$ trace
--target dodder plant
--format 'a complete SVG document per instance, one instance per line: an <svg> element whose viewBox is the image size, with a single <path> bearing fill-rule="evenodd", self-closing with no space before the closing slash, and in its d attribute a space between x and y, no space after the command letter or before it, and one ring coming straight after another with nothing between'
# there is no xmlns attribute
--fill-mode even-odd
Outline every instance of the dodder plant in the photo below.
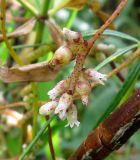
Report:
<svg viewBox="0 0 140 160"><path fill-rule="evenodd" d="M114 25L111 23L115 20L127 3L127 0L122 0L111 16L102 11L100 4L97 0L89 1L70 1L63 2L58 6L52 10L48 10L50 1L44 1L44 5L40 13L28 2L20 0L19 2L35 16L22 26L18 28L12 33L6 33L6 0L1 0L1 14L0 18L1 22L1 33L0 40L5 42L6 45L9 50L10 55L19 66L15 66L10 68L7 66L1 66L0 71L0 79L6 82L31 82L30 85L26 86L22 89L21 94L24 102L20 103L17 102L17 105L22 105L27 107L29 105L33 106L33 110L28 111L25 115L20 115L20 118L15 118L16 124L14 124L27 128L27 120L33 115L33 140L24 150L19 159L23 159L48 127L48 137L52 158L55 159L54 149L52 144L50 123L56 113L61 120L67 119L68 122L66 126L75 127L80 125L80 119L78 119L78 113L77 109L78 107L75 102L77 99L81 99L83 105L88 106L89 96L95 86L100 84L105 85L107 80L115 74L116 74L121 81L124 82L124 76L119 72L126 67L140 55L139 45L139 40L123 33L113 30L105 30L109 27L114 29ZM128 112L124 103L123 107L126 110L121 109L113 113L109 118L99 125L100 122L121 103L124 97L132 87L130 84L134 84L138 77L140 66L137 62L132 71L129 75L117 97L115 102L112 103L97 123L95 127L100 126L93 133L92 132L77 150L69 159L73 160L80 159L103 159L112 151L119 148L139 127L135 125L139 122L139 92L134 95L128 103ZM86 3L104 23L97 31L87 31L83 33L78 32L65 28L62 31L50 17L58 10L63 7L70 7L78 9L81 9ZM14 47L9 43L9 38L15 38L19 36L28 34L33 28L37 21L38 25L35 42L36 44L32 46L16 46L19 47L37 47L41 41L44 26L47 25L55 44L48 44L41 47L21 59L22 55L21 56L16 53ZM37 94L37 84L32 82L39 82L53 80L61 69L73 61L75 61L75 65L70 75L65 79L63 79L54 86L48 93L50 99L39 108L39 113L46 116L47 123L37 134L37 128L38 106L43 102L39 102L36 96ZM115 46L111 44L107 45L103 43L94 44L102 35L113 36L129 40L136 43L132 45L117 51L113 54L109 55L115 50ZM94 68L89 68L84 65L88 55L94 52L103 52L106 57L106 59ZM50 61L33 64L29 64L36 60L46 52L51 50L55 51L54 54ZM117 67L113 60L132 50L133 49L137 50L129 56L127 58L124 62ZM109 62L113 70L108 73L102 73L98 71ZM4 112L4 116L8 119L9 114L17 114L9 109L9 112ZM116 125L110 129L108 126L111 122L112 119L112 124L116 122ZM73 12L71 19L72 19L76 12ZM49 120L49 116L53 113L53 115ZM132 105L133 100L137 102ZM129 134L131 128L133 132ZM120 111L124 112L119 115ZM14 102L13 106L17 106ZM5 107L1 107L1 109L5 109ZM46 16L46 11L49 14ZM103 134L105 131L105 137Z"/></svg>

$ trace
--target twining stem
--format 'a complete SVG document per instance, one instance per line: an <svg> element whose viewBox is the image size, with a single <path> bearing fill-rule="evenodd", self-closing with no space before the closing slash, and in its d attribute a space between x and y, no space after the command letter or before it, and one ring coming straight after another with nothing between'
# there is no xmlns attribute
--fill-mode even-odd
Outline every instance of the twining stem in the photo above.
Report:
<svg viewBox="0 0 140 160"><path fill-rule="evenodd" d="M117 18L122 10L125 6L127 4L128 0L122 0L121 2L114 12L108 19L100 28L96 33L90 40L90 47L93 47L93 45L95 42L101 35L108 26Z"/></svg>
<svg viewBox="0 0 140 160"><path fill-rule="evenodd" d="M93 37L89 40L89 45L87 46L88 45L84 46L88 48L88 49L77 55L76 60L76 64L70 78L70 85L68 91L69 94L73 94L74 92L75 87L80 73L83 67L84 62L86 57L92 48L94 43L95 43L95 42L101 35L104 31L117 17L125 6L127 4L128 0L122 0L121 2L114 12L105 23L106 24L103 24Z"/></svg>
<svg viewBox="0 0 140 160"><path fill-rule="evenodd" d="M9 50L11 56L14 60L15 62L21 66L23 65L23 63L21 59L20 59L15 51L9 42L7 36L5 26L6 19L5 21L6 17L6 14L5 16L6 12L5 13L6 5L6 1L5 0L1 0L1 13L0 17L1 25L1 31L3 35L3 38L5 42L7 47Z"/></svg>

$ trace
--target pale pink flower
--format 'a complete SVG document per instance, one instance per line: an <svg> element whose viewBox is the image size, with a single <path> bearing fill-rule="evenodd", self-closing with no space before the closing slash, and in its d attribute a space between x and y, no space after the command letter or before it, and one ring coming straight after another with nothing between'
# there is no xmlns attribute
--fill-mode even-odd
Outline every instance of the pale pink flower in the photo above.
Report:
<svg viewBox="0 0 140 160"><path fill-rule="evenodd" d="M50 99L54 100L55 99L63 93L65 92L68 86L68 80L63 80L58 83L56 85L53 89L48 92L49 98L50 96Z"/></svg>
<svg viewBox="0 0 140 160"><path fill-rule="evenodd" d="M39 112L41 115L50 115L53 111L54 113L54 111L57 106L58 102L56 101L51 101L49 102L48 102L42 106L40 107Z"/></svg>
<svg viewBox="0 0 140 160"><path fill-rule="evenodd" d="M60 119L64 119L66 116L66 112L68 108L72 105L73 101L72 95L70 95L66 93L65 93L60 97L58 105L55 110L55 114L58 114Z"/></svg>

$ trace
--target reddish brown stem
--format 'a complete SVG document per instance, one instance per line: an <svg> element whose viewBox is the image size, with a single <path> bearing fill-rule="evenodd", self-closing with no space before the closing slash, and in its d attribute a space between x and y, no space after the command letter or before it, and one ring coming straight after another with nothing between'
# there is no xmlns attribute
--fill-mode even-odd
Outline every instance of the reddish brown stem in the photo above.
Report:
<svg viewBox="0 0 140 160"><path fill-rule="evenodd" d="M115 20L122 10L128 1L129 0L122 0L121 2L114 12L105 23L105 24L100 27L100 28L92 38L90 39L88 45L85 41L85 44L83 44L83 52L77 55L76 60L76 64L70 78L70 85L68 91L69 94L73 94L74 92L74 91L78 78L83 67L84 62L86 57L92 48L94 43L95 43L95 42L101 35L104 31L113 21L114 20Z"/></svg>
<svg viewBox="0 0 140 160"><path fill-rule="evenodd" d="M92 47L95 42L101 35L108 26L117 18L122 10L125 6L127 4L128 0L122 0L121 2L114 12L109 18L100 28L96 33L90 40L90 46Z"/></svg>
<svg viewBox="0 0 140 160"><path fill-rule="evenodd" d="M140 90L137 90L124 104L100 124L96 130L90 133L86 139L74 153L70 156L69 160L78 160L82 159L83 160L87 158L87 157L91 159L98 160L102 160L115 150L119 149L134 133L134 132L138 130L140 126Z"/></svg>
<svg viewBox="0 0 140 160"><path fill-rule="evenodd" d="M104 23L107 19L108 19L109 15L101 10L95 13ZM115 29L115 26L111 23L108 27L111 29Z"/></svg>
<svg viewBox="0 0 140 160"><path fill-rule="evenodd" d="M48 125L48 139L50 150L52 157L53 160L56 160L55 155L53 144L52 139L51 127L52 126ZM49 118L49 116L46 116L46 120L50 119Z"/></svg>

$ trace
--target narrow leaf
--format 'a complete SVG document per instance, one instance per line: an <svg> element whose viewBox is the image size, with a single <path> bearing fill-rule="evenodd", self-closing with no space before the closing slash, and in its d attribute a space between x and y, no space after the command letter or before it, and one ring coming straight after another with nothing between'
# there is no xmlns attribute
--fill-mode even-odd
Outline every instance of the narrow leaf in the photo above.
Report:
<svg viewBox="0 0 140 160"><path fill-rule="evenodd" d="M107 58L97 66L96 67L95 69L98 70L100 69L107 64L112 61L121 56L127 52L137 47L137 44L131 46L129 46L125 48L121 49L120 49L113 54Z"/></svg>
<svg viewBox="0 0 140 160"><path fill-rule="evenodd" d="M112 30L107 29L107 30L104 31L103 35L106 36L114 36L120 38L121 38L135 42L137 42L138 44L139 40L131 36L124 33L118 31ZM88 31L82 32L82 34L84 38L88 38L96 34L97 30L90 30L92 31Z"/></svg>

